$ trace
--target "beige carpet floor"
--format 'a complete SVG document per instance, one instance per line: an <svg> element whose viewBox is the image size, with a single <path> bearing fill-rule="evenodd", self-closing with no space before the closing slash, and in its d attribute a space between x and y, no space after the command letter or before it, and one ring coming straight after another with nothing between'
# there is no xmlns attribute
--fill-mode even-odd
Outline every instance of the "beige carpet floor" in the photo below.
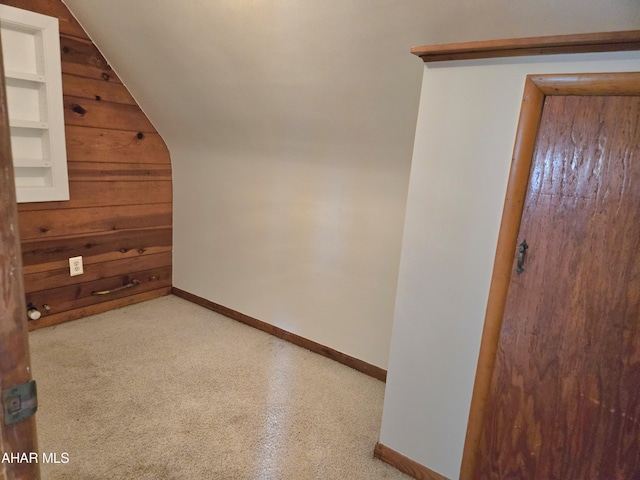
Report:
<svg viewBox="0 0 640 480"><path fill-rule="evenodd" d="M32 363L39 394L38 431L41 452L56 453L59 460L68 454L68 463L41 464L43 480L126 479L316 479L365 480L410 478L371 456L379 434L385 384L333 361L175 297L170 296L30 333Z"/></svg>

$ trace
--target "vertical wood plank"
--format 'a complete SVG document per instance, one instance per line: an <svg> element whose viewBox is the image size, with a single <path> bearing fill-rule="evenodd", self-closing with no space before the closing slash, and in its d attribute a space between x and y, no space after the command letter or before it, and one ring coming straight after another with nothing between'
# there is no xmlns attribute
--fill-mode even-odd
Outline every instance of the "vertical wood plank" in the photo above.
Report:
<svg viewBox="0 0 640 480"><path fill-rule="evenodd" d="M18 232L14 177L10 144L10 131L7 110L7 104L2 57L0 48L0 215L0 390L22 384L31 380L29 349L27 333L25 296L21 268L20 242ZM23 453L38 452L35 416L10 425L5 425L4 409L0 404L0 453ZM1 462L0 467L0 479L28 478L33 479L40 479L39 466L37 462Z"/></svg>

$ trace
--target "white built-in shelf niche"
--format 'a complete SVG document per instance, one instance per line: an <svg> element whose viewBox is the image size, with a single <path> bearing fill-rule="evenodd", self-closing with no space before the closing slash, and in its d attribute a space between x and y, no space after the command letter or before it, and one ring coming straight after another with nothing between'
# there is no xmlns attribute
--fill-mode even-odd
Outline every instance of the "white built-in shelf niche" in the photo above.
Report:
<svg viewBox="0 0 640 480"><path fill-rule="evenodd" d="M7 91L8 109L17 198L18 202L37 202L69 199L62 92L59 29L56 18L0 4L0 29Z"/></svg>

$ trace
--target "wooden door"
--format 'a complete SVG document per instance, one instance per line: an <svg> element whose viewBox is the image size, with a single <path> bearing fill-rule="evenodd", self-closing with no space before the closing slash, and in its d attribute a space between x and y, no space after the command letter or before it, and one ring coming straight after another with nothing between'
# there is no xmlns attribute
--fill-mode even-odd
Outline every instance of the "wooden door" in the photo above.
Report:
<svg viewBox="0 0 640 480"><path fill-rule="evenodd" d="M540 76L538 86L531 78L525 96L517 147L529 151L528 168L514 163L494 272L462 471L462 478L501 479L640 479L640 96L636 86L625 88L629 80L639 80L638 76L605 76L556 79ZM524 256L518 252L526 240Z"/></svg>

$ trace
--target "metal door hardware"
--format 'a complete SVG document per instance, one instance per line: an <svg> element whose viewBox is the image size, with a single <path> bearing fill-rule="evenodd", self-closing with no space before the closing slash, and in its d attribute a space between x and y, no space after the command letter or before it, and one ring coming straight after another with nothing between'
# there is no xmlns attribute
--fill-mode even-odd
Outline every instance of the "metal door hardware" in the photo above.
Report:
<svg viewBox="0 0 640 480"><path fill-rule="evenodd" d="M516 272L519 276L523 271L524 273L524 263L528 246L525 239L519 246L518 251L518 255Z"/></svg>
<svg viewBox="0 0 640 480"><path fill-rule="evenodd" d="M8 388L2 391L2 399L4 411L4 422L6 426L28 418L35 414L37 410L37 397L36 382L32 380L26 383Z"/></svg>

